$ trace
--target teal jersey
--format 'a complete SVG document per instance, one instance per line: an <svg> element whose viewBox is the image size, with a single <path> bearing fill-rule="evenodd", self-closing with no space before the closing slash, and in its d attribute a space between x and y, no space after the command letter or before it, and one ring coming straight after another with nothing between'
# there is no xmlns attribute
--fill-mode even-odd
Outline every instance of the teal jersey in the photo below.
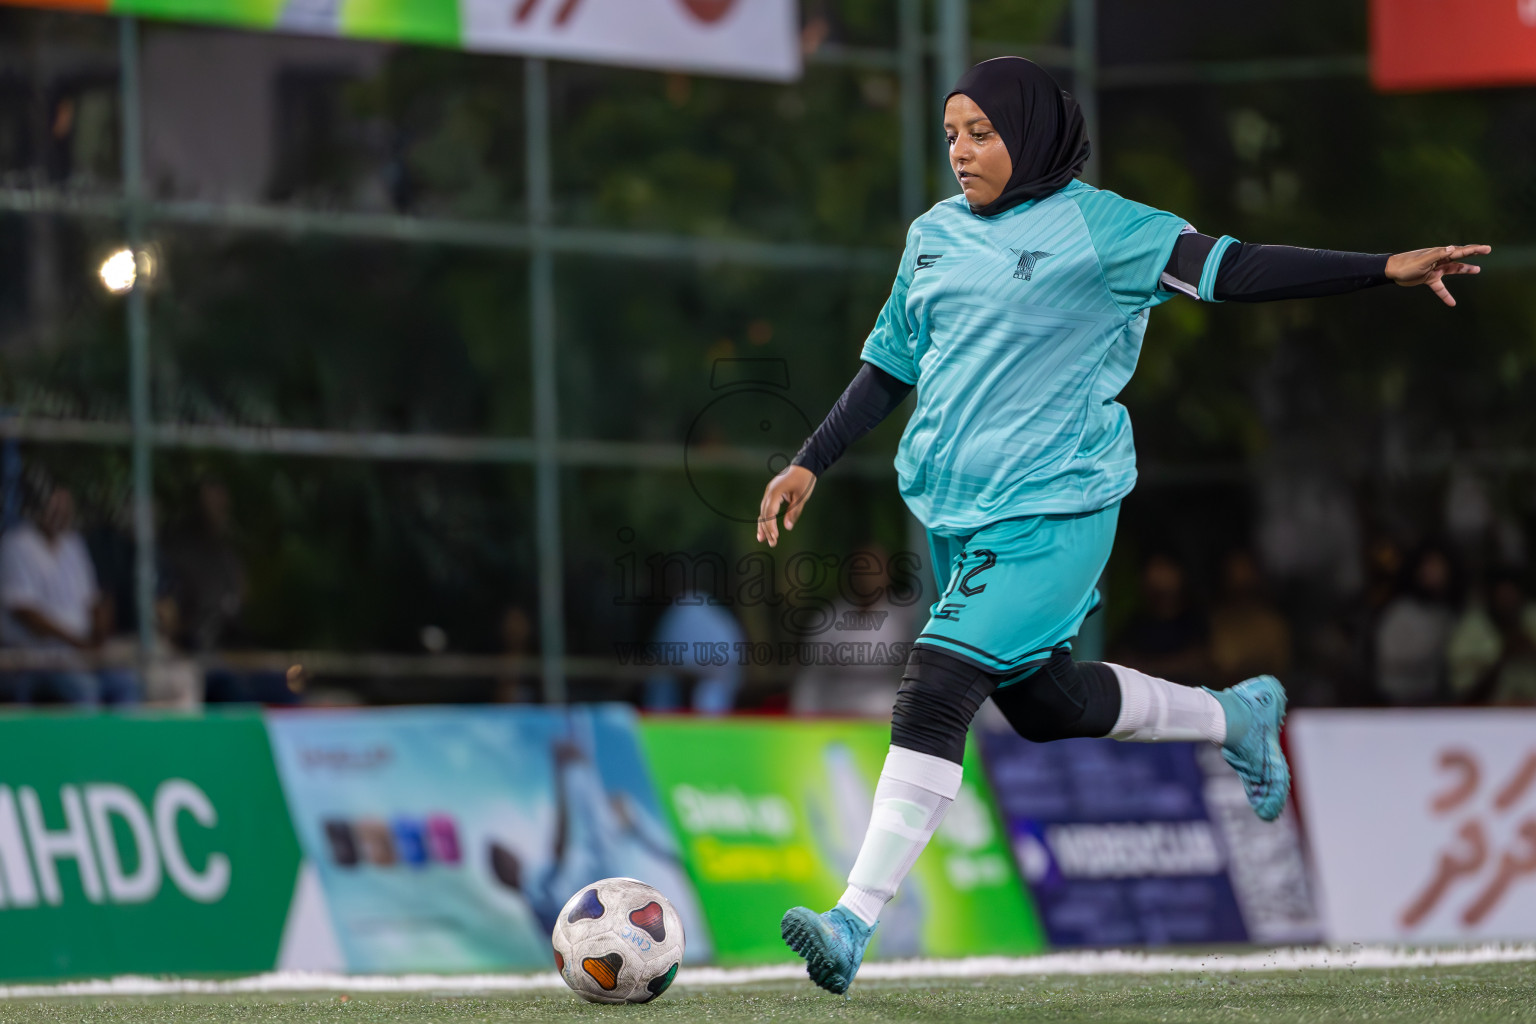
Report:
<svg viewBox="0 0 1536 1024"><path fill-rule="evenodd" d="M894 289L862 351L862 359L916 387L916 407L903 435L896 461L902 494L915 515L929 530L960 535L1006 519L1046 514L1077 514L1107 508L1130 492L1137 476L1129 413L1115 401L1136 367L1150 308L1172 296L1161 276L1186 220L1075 181L1049 197L1023 204L991 218L974 215L960 195L939 203L912 224Z"/></svg>

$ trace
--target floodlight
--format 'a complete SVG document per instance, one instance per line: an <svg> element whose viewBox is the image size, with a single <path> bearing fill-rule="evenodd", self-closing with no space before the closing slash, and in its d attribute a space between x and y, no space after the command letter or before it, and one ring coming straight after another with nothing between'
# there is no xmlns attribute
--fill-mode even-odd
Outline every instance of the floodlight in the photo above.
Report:
<svg viewBox="0 0 1536 1024"><path fill-rule="evenodd" d="M113 253L103 261L98 272L103 285L113 294L122 294L133 288L138 275L137 262L131 250L124 248Z"/></svg>

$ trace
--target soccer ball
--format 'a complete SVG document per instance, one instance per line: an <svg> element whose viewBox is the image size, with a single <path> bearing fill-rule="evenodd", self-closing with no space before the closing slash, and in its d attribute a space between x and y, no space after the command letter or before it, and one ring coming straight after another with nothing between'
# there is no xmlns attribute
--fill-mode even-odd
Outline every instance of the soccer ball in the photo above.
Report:
<svg viewBox="0 0 1536 1024"><path fill-rule="evenodd" d="M673 983L684 952L684 936L680 918L666 897L649 885L631 878L608 878L585 886L572 896L560 913L551 936L557 970L575 992L589 1001L605 1003L645 1003L659 996Z"/></svg>

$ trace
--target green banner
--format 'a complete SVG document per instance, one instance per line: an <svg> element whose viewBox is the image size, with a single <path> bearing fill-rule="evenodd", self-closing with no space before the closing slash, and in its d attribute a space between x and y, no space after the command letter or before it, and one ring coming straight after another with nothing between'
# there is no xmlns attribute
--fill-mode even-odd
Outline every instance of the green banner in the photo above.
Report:
<svg viewBox="0 0 1536 1024"><path fill-rule="evenodd" d="M840 897L869 819L874 788L889 745L889 725L866 722L713 721L654 719L642 722L641 735L658 793L683 847L686 863L703 905L720 963L749 963L793 958L778 936L783 911L797 904L825 910ZM978 757L968 747L963 788L944 823L881 920L870 955L885 958L1034 952L1044 948L1042 928L1013 866Z"/></svg>
<svg viewBox="0 0 1536 1024"><path fill-rule="evenodd" d="M255 713L200 718L77 716L0 717L0 975L10 979L129 973L247 972L273 968L294 893L300 857L261 717Z"/></svg>
<svg viewBox="0 0 1536 1024"><path fill-rule="evenodd" d="M0 3L218 24L250 29L385 40L463 48L470 51L521 54L606 64L789 81L801 76L800 21L796 0L0 0Z"/></svg>
<svg viewBox="0 0 1536 1024"><path fill-rule="evenodd" d="M458 5L450 0L347 0L321 5L296 5L290 0L109 0L111 13L181 20L221 22L251 28L284 29L368 38L391 39L450 46L460 45L460 19Z"/></svg>

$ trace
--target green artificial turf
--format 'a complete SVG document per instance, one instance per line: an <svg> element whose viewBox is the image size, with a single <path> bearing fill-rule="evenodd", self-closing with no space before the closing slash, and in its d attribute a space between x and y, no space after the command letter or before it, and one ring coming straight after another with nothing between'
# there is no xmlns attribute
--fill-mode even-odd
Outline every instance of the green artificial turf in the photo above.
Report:
<svg viewBox="0 0 1536 1024"><path fill-rule="evenodd" d="M183 1024L232 1024L236 1022L400 1022L404 1024L578 1020L672 1022L910 1021L1144 1022L1253 1022L1257 1024L1308 1024L1333 1021L1478 1022L1536 1021L1536 965L1521 964L1380 971L1327 971L1230 975L1106 976L859 983L849 999L824 994L803 983L721 987L678 986L657 1002L642 1006L595 1006L560 991L523 995L438 995L320 994L88 998L72 997L0 1001L0 1020L8 1024L110 1024L161 1021Z"/></svg>

